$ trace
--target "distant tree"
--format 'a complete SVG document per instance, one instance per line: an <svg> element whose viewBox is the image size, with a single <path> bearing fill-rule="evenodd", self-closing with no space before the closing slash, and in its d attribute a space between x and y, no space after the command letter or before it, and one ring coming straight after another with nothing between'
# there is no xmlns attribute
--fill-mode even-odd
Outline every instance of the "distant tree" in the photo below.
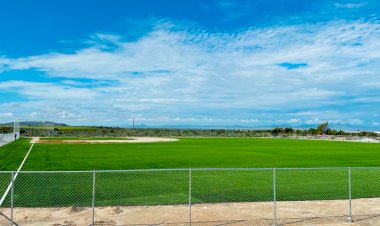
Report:
<svg viewBox="0 0 380 226"><path fill-rule="evenodd" d="M286 134L290 134L294 132L294 129L292 128L285 128L284 131Z"/></svg>
<svg viewBox="0 0 380 226"><path fill-rule="evenodd" d="M329 126L328 122L324 122L324 123L318 125L317 130L319 135L320 134L326 134L328 129L329 129L328 124Z"/></svg>
<svg viewBox="0 0 380 226"><path fill-rule="evenodd" d="M281 128L277 127L274 129L273 129L272 133L275 137L276 136L280 133L281 133Z"/></svg>

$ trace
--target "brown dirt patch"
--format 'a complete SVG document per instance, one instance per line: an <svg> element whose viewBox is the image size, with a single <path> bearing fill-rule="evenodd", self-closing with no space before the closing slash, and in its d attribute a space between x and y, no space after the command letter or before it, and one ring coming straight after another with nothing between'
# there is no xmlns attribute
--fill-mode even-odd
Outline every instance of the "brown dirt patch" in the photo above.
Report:
<svg viewBox="0 0 380 226"><path fill-rule="evenodd" d="M54 140L42 140L38 138L40 137L33 137L31 141L29 142L34 143L39 143L58 144L71 143L80 144L84 144L105 143L145 143L166 142L171 142L178 141L178 139L172 138L152 137L125 137L129 139L121 140L58 140L60 139Z"/></svg>
<svg viewBox="0 0 380 226"><path fill-rule="evenodd" d="M357 199L352 201L353 220L352 224L347 223L348 207L348 200L314 201L277 202L277 224L289 226L292 225L318 225L339 226L348 225L352 226L367 225L380 225L380 198L373 198L371 199ZM199 204L192 205L192 217L193 225L200 226L217 226L226 225L230 226L261 225L273 225L273 202L256 202L254 203ZM169 205L164 206L106 207L97 207L95 210L95 225L101 226L142 225L188 225L189 215L189 207L186 205ZM48 225L87 226L91 224L92 214L91 207L81 208L81 211L72 211L73 207L66 208L15 208L14 213L15 222L19 225L32 226ZM9 225L9 222L2 215L0 218L0 225ZM10 216L10 210L4 208L0 210L5 216Z"/></svg>

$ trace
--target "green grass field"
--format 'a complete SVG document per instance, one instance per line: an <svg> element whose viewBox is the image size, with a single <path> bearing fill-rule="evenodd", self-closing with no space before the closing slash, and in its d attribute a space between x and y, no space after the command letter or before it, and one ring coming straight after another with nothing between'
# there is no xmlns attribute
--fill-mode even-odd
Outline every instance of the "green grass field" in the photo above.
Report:
<svg viewBox="0 0 380 226"><path fill-rule="evenodd" d="M380 166L380 145L365 143L281 139L241 138L185 138L176 142L158 143L89 144L36 144L24 166L23 171L54 170L110 170L188 168L229 168L338 167L333 169L284 170L276 169L277 200L288 200L346 199L348 195L348 166L359 167L371 167ZM96 172L96 204L104 206L111 205L136 205L185 204L188 200L188 170L178 170L174 171ZM267 170L244 170L192 171L192 190L194 203L265 201L273 200L273 169ZM15 183L15 206L87 206L91 205L92 183L92 172L72 173L54 173L40 174L24 172L20 174ZM352 189L354 198L367 197L380 197L380 168L352 168ZM2 170L15 170L29 147L28 140L22 139L0 148L0 165ZM10 175L2 173L0 177L0 188L3 190L9 182Z"/></svg>
<svg viewBox="0 0 380 226"><path fill-rule="evenodd" d="M346 142L282 139L242 138L185 138L175 142L149 143L96 144L36 144L24 167L24 170L92 170L170 168L202 168L215 167L224 168L235 167L239 168L250 167L254 168L269 167L317 167L380 166L380 144Z"/></svg>

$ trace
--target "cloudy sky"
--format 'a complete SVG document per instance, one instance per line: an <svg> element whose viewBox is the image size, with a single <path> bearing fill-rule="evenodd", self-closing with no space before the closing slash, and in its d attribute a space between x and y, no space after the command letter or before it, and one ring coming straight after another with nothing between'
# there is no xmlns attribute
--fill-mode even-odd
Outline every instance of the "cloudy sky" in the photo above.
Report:
<svg viewBox="0 0 380 226"><path fill-rule="evenodd" d="M127 126L131 124L131 118L135 116L138 124L153 126L233 126L238 125L254 128L266 128L278 125L288 125L296 127L308 127L327 120L336 128L379 130L380 124L380 10L380 2L376 0L361 1L257 0L154 0L129 1L125 0L71 0L61 1L39 0L1 1L0 17L0 122L19 120L49 120L76 125L94 125Z"/></svg>

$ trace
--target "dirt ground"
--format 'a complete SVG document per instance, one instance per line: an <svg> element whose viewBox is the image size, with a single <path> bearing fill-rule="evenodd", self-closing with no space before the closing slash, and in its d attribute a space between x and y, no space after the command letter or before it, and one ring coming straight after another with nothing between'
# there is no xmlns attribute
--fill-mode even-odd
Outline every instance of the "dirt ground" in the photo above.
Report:
<svg viewBox="0 0 380 226"><path fill-rule="evenodd" d="M371 199L357 199L352 201L353 224L348 224L347 219L349 211L349 202L345 200L321 201L295 201L277 202L277 225L319 225L338 226L349 225L353 226L364 225L380 225L380 198L375 198ZM264 225L273 225L273 202L257 202L255 203L237 203L215 204L196 204L192 206L191 216L192 220L192 225L201 226L211 226ZM169 205L167 206L147 206L125 207L97 207L95 210L95 225L100 226L133 225L188 225L189 215L189 205ZM85 207L69 207L65 208L15 208L13 215L15 225L30 226L82 226L91 224L92 214L91 208ZM0 210L3 215L0 218L0 225L9 225L9 220L5 219L10 216L10 209L1 208Z"/></svg>
<svg viewBox="0 0 380 226"><path fill-rule="evenodd" d="M33 137L30 142L33 143L143 143L164 142L169 142L178 141L178 139L171 138L151 137L125 137L130 139L122 140L40 140L39 137Z"/></svg>

